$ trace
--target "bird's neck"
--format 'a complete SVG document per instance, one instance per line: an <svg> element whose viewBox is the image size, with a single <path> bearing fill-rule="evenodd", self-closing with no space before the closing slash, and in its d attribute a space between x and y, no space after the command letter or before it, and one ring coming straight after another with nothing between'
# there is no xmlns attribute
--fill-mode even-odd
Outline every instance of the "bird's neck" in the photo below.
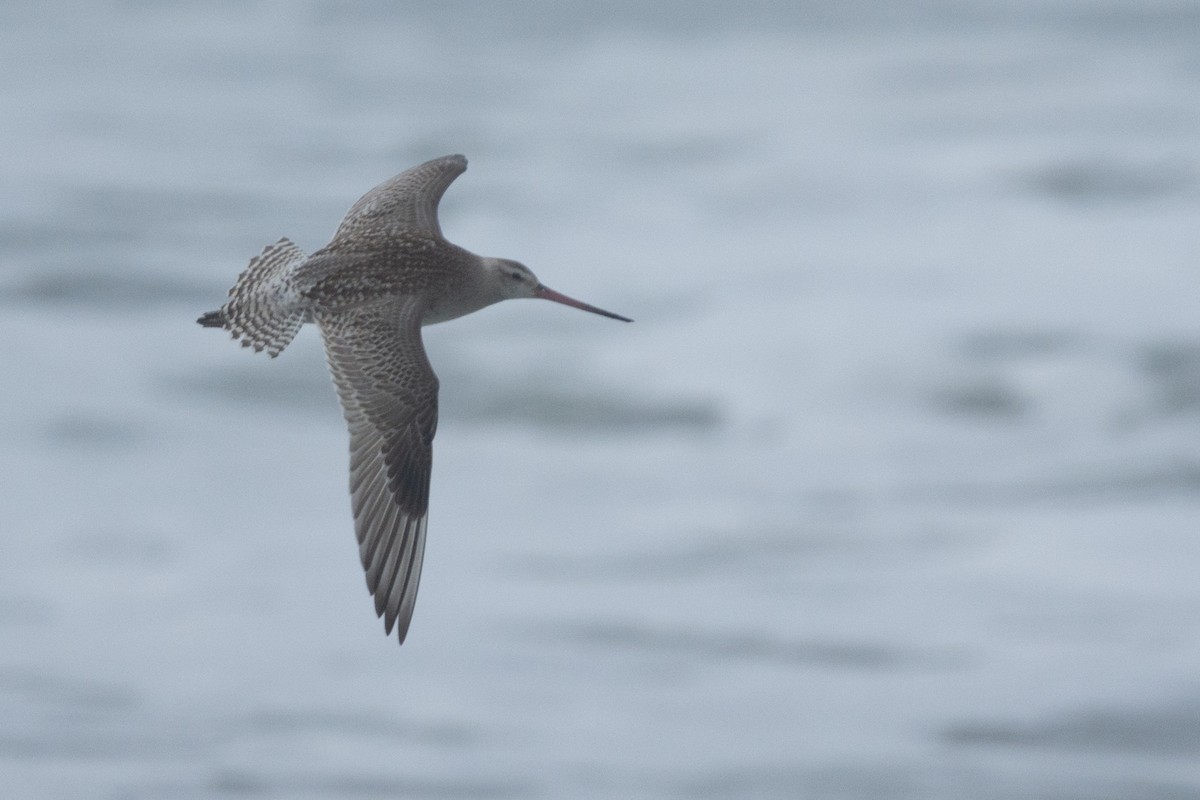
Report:
<svg viewBox="0 0 1200 800"><path fill-rule="evenodd" d="M461 282L447 291L433 298L422 319L422 325L429 325L454 319L474 312L504 299L496 288L492 272L484 267L482 258L478 263L471 264L470 268L464 271Z"/></svg>

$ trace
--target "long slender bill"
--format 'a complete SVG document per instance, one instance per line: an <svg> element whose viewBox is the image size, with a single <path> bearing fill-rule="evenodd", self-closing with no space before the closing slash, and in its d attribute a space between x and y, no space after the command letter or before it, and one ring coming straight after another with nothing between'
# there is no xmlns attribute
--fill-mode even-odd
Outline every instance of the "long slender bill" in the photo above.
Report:
<svg viewBox="0 0 1200 800"><path fill-rule="evenodd" d="M607 311L572 298L550 289L540 284L534 293L536 297L548 300L617 320L628 322L633 322L629 318Z"/></svg>

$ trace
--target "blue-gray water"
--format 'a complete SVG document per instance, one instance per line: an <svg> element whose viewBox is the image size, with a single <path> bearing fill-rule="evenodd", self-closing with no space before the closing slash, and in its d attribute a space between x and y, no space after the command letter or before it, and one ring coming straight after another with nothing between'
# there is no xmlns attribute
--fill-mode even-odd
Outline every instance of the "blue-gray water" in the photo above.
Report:
<svg viewBox="0 0 1200 800"><path fill-rule="evenodd" d="M1200 6L1182 1L771 3L308 3L7 3L0 12L0 476L0 794L7 798L718 798L1166 800L1200 795ZM313 330L273 362L194 324L262 246L285 234L310 251L322 244L359 193L410 164L452 151L472 159L442 206L446 234L473 251L522 259L552 287L638 319L627 326L543 303L509 303L426 332L443 396L425 576L408 644L385 638L361 578L346 496L346 435Z"/></svg>

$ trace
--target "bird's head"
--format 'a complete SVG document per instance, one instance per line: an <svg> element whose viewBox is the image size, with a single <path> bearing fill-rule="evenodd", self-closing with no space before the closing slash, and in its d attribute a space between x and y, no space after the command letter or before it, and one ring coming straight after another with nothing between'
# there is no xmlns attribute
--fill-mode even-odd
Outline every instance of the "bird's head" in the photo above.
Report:
<svg viewBox="0 0 1200 800"><path fill-rule="evenodd" d="M545 287L529 268L518 262L509 259L487 258L484 262L484 268L489 277L489 282L500 299L533 298L545 299L607 317L628 322L633 321L627 318L574 299Z"/></svg>
<svg viewBox="0 0 1200 800"><path fill-rule="evenodd" d="M514 260L494 258L485 259L485 268L489 275L490 282L495 288L497 294L503 299L529 298L536 297L540 282L536 276L528 267Z"/></svg>

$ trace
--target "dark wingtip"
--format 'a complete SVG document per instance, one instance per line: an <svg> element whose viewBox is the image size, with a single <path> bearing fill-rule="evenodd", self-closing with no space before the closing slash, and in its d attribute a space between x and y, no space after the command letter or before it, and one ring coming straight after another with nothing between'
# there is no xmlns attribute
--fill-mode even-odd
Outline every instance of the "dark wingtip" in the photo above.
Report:
<svg viewBox="0 0 1200 800"><path fill-rule="evenodd" d="M225 327L226 319L221 310L207 312L197 319L197 323L204 327Z"/></svg>
<svg viewBox="0 0 1200 800"><path fill-rule="evenodd" d="M377 615L384 619L385 633L387 636L391 637L395 628L396 637L398 641L398 645L403 645L405 641L408 631L408 624L403 624L394 616L383 611L385 610L380 610Z"/></svg>

